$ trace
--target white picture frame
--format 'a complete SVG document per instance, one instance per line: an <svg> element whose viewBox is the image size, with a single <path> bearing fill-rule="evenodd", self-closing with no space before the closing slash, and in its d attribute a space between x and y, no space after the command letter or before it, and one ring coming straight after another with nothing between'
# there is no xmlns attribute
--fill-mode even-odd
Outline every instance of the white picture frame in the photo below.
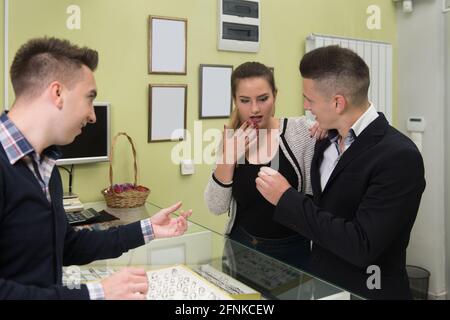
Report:
<svg viewBox="0 0 450 320"><path fill-rule="evenodd" d="M165 85L149 84L149 114L148 137L148 142L156 142L179 141L184 140L187 123L186 117L187 109L187 85Z"/></svg>
<svg viewBox="0 0 450 320"><path fill-rule="evenodd" d="M175 18L155 16L149 16L148 22L149 38L149 48L148 52L149 58L149 63L148 70L149 74L173 74L186 75L187 53L187 19L181 18Z"/></svg>
<svg viewBox="0 0 450 320"><path fill-rule="evenodd" d="M230 117L232 109L232 103L233 101L231 93L231 77L233 70L233 65L223 65L201 64L199 70L200 93L199 116L200 119L211 119L226 118Z"/></svg>

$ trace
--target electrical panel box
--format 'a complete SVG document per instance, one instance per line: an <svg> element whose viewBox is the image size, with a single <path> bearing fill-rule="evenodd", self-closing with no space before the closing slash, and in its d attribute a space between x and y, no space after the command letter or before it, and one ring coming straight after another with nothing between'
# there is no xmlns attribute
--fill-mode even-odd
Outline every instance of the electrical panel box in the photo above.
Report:
<svg viewBox="0 0 450 320"><path fill-rule="evenodd" d="M260 0L218 0L219 4L219 27L218 50L245 52L258 52L260 47Z"/></svg>

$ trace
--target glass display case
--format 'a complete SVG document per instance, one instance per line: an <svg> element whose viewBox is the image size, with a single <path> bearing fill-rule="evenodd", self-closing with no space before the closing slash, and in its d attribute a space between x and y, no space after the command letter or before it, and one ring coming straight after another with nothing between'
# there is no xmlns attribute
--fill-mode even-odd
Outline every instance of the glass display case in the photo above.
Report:
<svg viewBox="0 0 450 320"><path fill-rule="evenodd" d="M180 237L160 239L156 239L145 245L130 251L117 258L97 261L85 266L72 266L64 268L64 283L69 286L75 272L74 268L79 271L79 281L85 282L98 280L123 267L136 266L146 268L149 280L149 290L148 299L175 299L192 300L203 299L207 300L220 299L280 299L284 300L299 299L305 300L324 299L349 300L352 296L350 292L319 279L310 274L286 264L278 260L235 242L220 234L193 222L189 221L188 231ZM158 212L160 208L148 202L144 207L130 209L120 209L106 208L103 202L85 204L86 208L90 207L99 211L104 210L120 219L102 223L76 227L99 230L140 220Z"/></svg>

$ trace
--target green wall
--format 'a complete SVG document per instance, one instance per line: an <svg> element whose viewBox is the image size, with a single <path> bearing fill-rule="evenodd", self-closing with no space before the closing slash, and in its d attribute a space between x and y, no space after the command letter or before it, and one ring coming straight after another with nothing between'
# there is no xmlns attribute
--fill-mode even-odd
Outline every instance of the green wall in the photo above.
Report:
<svg viewBox="0 0 450 320"><path fill-rule="evenodd" d="M217 33L217 0L209 0L14 0L10 5L11 26L10 60L19 46L32 37L48 35L66 38L80 45L86 45L98 50L100 54L100 64L96 76L99 93L98 100L112 102L112 128L113 134L123 130L134 138L138 154L140 183L150 187L152 191L149 200L161 206L166 206L178 200L183 200L185 209L194 208L192 219L218 231L222 232L225 217L214 217L207 212L203 199L203 191L212 169L210 165L197 165L195 176L181 177L179 166L172 164L170 156L175 142L147 144L148 102L148 84L188 84L188 130L193 130L194 121L198 120L198 64L231 64L235 66L247 60L257 60L274 67L279 93L277 104L277 116L293 116L302 114L301 80L298 71L298 63L304 51L304 39L311 32L391 42L396 53L397 39L394 4L389 0L261 0L261 50L257 54L216 51ZM187 75L147 75L147 20L150 15L188 18L188 56ZM108 164L102 164L75 166L74 191L79 194L83 202L101 200L100 190L108 184ZM130 181L132 176L131 153L124 140L118 145L114 164L115 182ZM66 30L66 8L72 4L80 5L82 13L82 29L77 31ZM382 13L382 30L368 30L366 26L366 8L373 4L379 5ZM222 128L227 119L202 121L203 128ZM394 92L397 86L396 75L394 71ZM66 172L61 171L66 186ZM394 107L398 95L394 94ZM394 70L397 57L394 53ZM394 123L396 118L396 112L394 108Z"/></svg>

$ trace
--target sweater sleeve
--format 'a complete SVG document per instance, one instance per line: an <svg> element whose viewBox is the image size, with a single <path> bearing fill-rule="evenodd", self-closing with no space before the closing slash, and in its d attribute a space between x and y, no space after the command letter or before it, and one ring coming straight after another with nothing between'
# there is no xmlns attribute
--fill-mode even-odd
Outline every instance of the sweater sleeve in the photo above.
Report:
<svg viewBox="0 0 450 320"><path fill-rule="evenodd" d="M75 231L72 226L68 225L65 239L63 265L83 265L91 262L95 260L114 258L118 257L129 250L145 244L140 221L138 221L127 225L116 227L101 231L95 231L85 230Z"/></svg>
<svg viewBox="0 0 450 320"><path fill-rule="evenodd" d="M25 285L17 283L17 282L0 278L0 300L89 300L89 293L86 285L82 285L80 284L76 285L72 288L61 286L53 286L46 288L39 287L31 285Z"/></svg>
<svg viewBox="0 0 450 320"><path fill-rule="evenodd" d="M314 153L315 143L316 145L316 140L314 137L310 137L309 128L310 128L310 124L306 117L301 117L300 120L301 125L299 126L300 136L303 137L303 141L301 141L302 146L301 159L300 159L303 172L304 172L305 186L305 194L313 195L311 180L311 165Z"/></svg>
<svg viewBox="0 0 450 320"><path fill-rule="evenodd" d="M311 125L310 121L305 116L288 118L288 127L285 136L290 147L300 168L302 175L304 181L301 181L304 187L304 193L307 194L312 195L312 188L310 170L311 172L311 163L313 158L316 139L310 136L309 129Z"/></svg>
<svg viewBox="0 0 450 320"><path fill-rule="evenodd" d="M214 174L212 174L206 187L204 195L205 203L210 212L216 215L219 215L229 211L231 203L232 195L232 184L226 185L219 182L214 176Z"/></svg>

